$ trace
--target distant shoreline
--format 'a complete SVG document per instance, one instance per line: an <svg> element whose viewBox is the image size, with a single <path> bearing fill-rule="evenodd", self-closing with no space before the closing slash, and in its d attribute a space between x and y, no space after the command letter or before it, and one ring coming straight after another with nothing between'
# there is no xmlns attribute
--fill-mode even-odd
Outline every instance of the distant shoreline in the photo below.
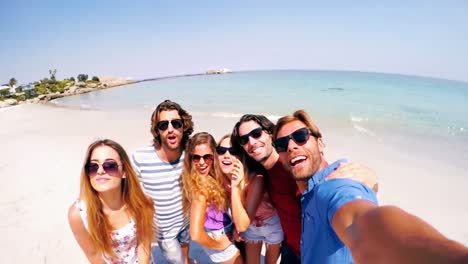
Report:
<svg viewBox="0 0 468 264"><path fill-rule="evenodd" d="M107 89L120 86L124 86L142 82L155 81L163 80L168 79L174 79L178 78L198 76L211 75L212 74L200 73L195 73L191 74L183 74L166 76L158 77L148 78L137 80L133 80L125 82L121 82L113 84L111 84L104 88L96 88L85 93L92 92L99 90ZM84 110L88 111L99 110L97 109L91 108L77 107L60 105L55 103L55 99L59 99L65 97L77 95L79 94L69 94L71 95L67 95L52 99L48 101L41 101L37 102L40 103L54 107L79 110ZM118 79L120 78L116 78L114 79Z"/></svg>
<svg viewBox="0 0 468 264"><path fill-rule="evenodd" d="M34 98L24 101L20 101L14 104L0 104L0 109L22 104L31 103L37 104L36 103L49 105L57 107L63 107L54 103L55 99L87 93L93 92L99 90L107 89L115 87L128 85L143 82L164 80L167 79L173 79L177 78L198 76L209 75L214 75L209 73L205 72L201 73L181 74L141 79L139 80L135 80L127 78L108 76L100 76L100 87L92 87L86 86L82 87L75 92L69 93L54 93L44 94ZM94 110L92 109L78 108L84 110Z"/></svg>
<svg viewBox="0 0 468 264"><path fill-rule="evenodd" d="M140 80L136 80L135 83L141 82L152 81L156 81L166 79L170 79L184 77L188 77L197 76L208 75L205 73L196 73L192 74L186 74L174 75L158 77L142 79Z"/></svg>

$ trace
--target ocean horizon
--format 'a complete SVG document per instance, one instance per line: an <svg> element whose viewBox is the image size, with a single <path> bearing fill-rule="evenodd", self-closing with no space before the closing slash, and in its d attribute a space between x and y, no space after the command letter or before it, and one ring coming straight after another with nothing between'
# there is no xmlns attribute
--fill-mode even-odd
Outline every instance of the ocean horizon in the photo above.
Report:
<svg viewBox="0 0 468 264"><path fill-rule="evenodd" d="M463 82L416 76L365 72L305 70L275 70L271 71L246 71L215 75L202 75L184 76L139 82L132 84L54 100L53 104L64 107L143 114L153 110L157 104L166 99L178 102L193 115L240 118L245 113L262 114L274 120L298 109L305 109L318 124L325 123L330 124L337 129L347 129L380 142L388 142L392 144L414 144L425 148L430 144L432 151L444 151L453 153L453 157L468 157L468 147L468 83ZM461 162L455 162L461 166L468 168Z"/></svg>

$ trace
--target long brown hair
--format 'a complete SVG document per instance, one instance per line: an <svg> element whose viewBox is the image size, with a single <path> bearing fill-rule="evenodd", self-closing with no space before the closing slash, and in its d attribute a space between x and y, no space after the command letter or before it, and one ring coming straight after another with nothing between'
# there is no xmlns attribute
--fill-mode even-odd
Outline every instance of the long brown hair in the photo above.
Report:
<svg viewBox="0 0 468 264"><path fill-rule="evenodd" d="M177 103L170 100L165 100L158 105L154 111L151 117L151 132L153 136L153 143L155 147L159 147L161 143L161 140L159 132L157 128L157 124L160 120L159 119L159 114L163 111L169 111L173 110L177 111L181 118L183 122L183 134L181 142L181 148L184 149L188 140L190 136L194 130L194 125L192 120L192 116Z"/></svg>
<svg viewBox="0 0 468 264"><path fill-rule="evenodd" d="M192 158L193 152L196 146L203 144L207 144L215 156L216 150L215 152L216 143L213 137L209 133L201 132L194 135L188 142L185 152L184 163L182 173L181 181L183 196L182 203L183 201L183 208L185 215L189 214L191 202L194 194L200 194L206 197L207 202L212 205L218 210L225 210L228 206L226 196L226 192L222 184L223 182L223 174L219 165L219 160L215 157L212 164L208 176L200 176L197 170L193 167Z"/></svg>
<svg viewBox="0 0 468 264"><path fill-rule="evenodd" d="M231 147L235 148L238 152L238 155L234 155L242 162L244 169L244 176L243 183L241 183L241 194L242 202L244 202L245 194L245 188L249 183L252 178L260 174L260 175L267 176L267 172L261 164L249 156L238 142L233 138L232 134L225 134L218 142L218 146L220 146L221 142L227 138L231 139L230 140ZM228 178L223 172L223 181L226 183L230 183ZM215 155L218 156L218 154Z"/></svg>
<svg viewBox="0 0 468 264"><path fill-rule="evenodd" d="M112 247L112 240L111 233L114 228L112 227L103 211L103 207L98 192L91 186L90 177L86 174L85 165L89 163L94 149L101 146L107 146L113 149L118 153L122 163L122 169L127 178L122 178L121 187L121 192L122 198L126 206L126 210L136 224L137 241L144 244L151 243L155 230L153 222L154 208L152 199L148 198L142 190L138 179L132 167L128 156L123 147L114 141L107 139L103 139L93 142L87 149L81 174L81 181L80 185L81 197L85 202L87 207L88 229L94 247L99 251L113 258L115 257Z"/></svg>

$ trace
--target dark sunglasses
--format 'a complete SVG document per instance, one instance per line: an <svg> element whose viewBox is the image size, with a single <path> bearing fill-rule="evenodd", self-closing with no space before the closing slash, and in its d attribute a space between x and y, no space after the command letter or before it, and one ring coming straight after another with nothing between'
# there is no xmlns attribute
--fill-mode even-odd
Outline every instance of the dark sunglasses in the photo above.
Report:
<svg viewBox="0 0 468 264"><path fill-rule="evenodd" d="M294 140L295 143L300 144L304 144L309 138L311 134L315 137L310 128L306 127L297 130L290 134L290 135L278 138L274 140L273 145L278 153L286 151L288 147L289 141L290 139Z"/></svg>
<svg viewBox="0 0 468 264"><path fill-rule="evenodd" d="M168 121L168 120L159 121L157 124L157 128L162 131L166 130L168 127L170 122L172 126L174 129L178 129L182 127L183 125L183 123L181 119L175 119Z"/></svg>
<svg viewBox="0 0 468 264"><path fill-rule="evenodd" d="M116 176L119 172L119 167L120 165L115 161L105 161L102 165L103 170L109 175L112 176ZM93 176L97 175L98 169L99 171L100 164L94 162L90 162L85 165L85 171L87 175L92 177Z"/></svg>
<svg viewBox="0 0 468 264"><path fill-rule="evenodd" d="M193 156L192 154L192 161L195 163L199 163L202 158L205 162L206 163L211 164L213 162L214 158L212 154L206 154L202 156L194 154Z"/></svg>
<svg viewBox="0 0 468 264"><path fill-rule="evenodd" d="M242 136L239 136L239 143L242 145L244 145L248 143L249 141L249 137L255 138L255 139L259 138L262 134L263 129L261 128L263 127L259 127L255 129L254 129L248 133Z"/></svg>
<svg viewBox="0 0 468 264"><path fill-rule="evenodd" d="M237 149L233 147L225 148L227 147L217 146L216 149L217 154L220 155L224 155L228 150L231 155L238 155L239 153L238 149Z"/></svg>

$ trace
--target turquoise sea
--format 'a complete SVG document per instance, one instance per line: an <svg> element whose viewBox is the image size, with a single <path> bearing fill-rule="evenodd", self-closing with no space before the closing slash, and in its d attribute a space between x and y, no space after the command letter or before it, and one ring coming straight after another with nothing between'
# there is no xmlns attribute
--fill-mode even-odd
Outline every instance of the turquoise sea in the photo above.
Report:
<svg viewBox="0 0 468 264"><path fill-rule="evenodd" d="M337 71L296 70L280 70L276 71L251 71L217 75L203 75L147 81L81 95L62 98L54 101L55 104L67 107L104 110L126 110L133 111L153 109L158 103L165 99L177 101L192 114L220 116L240 116L245 113L259 113L273 118L292 113L295 109L306 109L316 120L332 123L338 127L347 127L370 137L401 144L423 138L423 142L439 142L440 147L449 151L456 151L468 157L468 83L431 78L391 74Z"/></svg>

